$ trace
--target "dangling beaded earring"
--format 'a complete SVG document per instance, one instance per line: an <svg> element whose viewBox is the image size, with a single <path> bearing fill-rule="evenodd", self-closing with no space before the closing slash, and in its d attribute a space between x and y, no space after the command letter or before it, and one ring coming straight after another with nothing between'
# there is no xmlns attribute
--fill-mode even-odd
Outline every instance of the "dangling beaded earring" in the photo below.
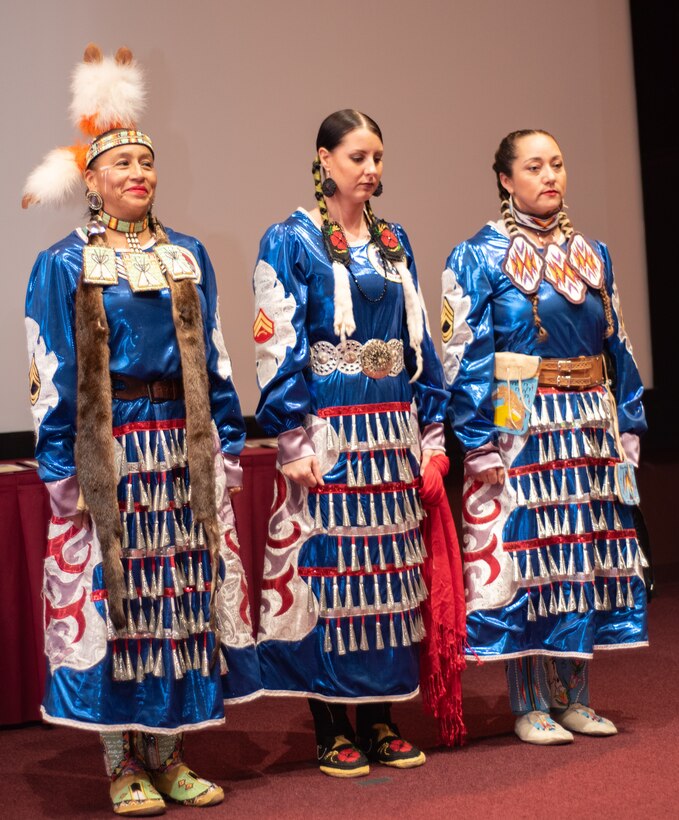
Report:
<svg viewBox="0 0 679 820"><path fill-rule="evenodd" d="M333 197L337 190L337 184L331 177L327 176L322 183L322 189L324 197Z"/></svg>
<svg viewBox="0 0 679 820"><path fill-rule="evenodd" d="M379 197L382 195L383 191L383 184L381 179L372 195L375 197Z"/></svg>

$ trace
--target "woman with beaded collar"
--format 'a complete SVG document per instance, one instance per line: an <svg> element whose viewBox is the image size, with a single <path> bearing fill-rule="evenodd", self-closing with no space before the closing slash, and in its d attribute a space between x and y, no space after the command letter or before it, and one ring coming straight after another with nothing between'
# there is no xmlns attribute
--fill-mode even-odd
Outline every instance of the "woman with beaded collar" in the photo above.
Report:
<svg viewBox="0 0 679 820"><path fill-rule="evenodd" d="M575 232L564 210L566 173L560 147L547 131L523 130L510 133L499 145L494 165L501 201L502 220L486 224L474 237L453 249L443 274L442 327L446 378L451 392L450 419L465 452L464 519L468 640L472 652L482 659L505 659L516 734L524 741L537 744L569 743L573 732L602 736L616 734L614 723L597 715L589 704L588 672L593 650L647 645L646 599L642 568L647 565L634 530L633 507L638 501L633 471L638 459L638 437L646 428L641 398L643 389L625 330L607 247Z"/></svg>
<svg viewBox="0 0 679 820"><path fill-rule="evenodd" d="M370 117L350 109L333 113L320 124L313 167L318 208L310 213L299 207L285 222L271 226L263 237L255 272L257 373L261 396L256 418L269 435L278 435L279 457L276 491L267 544L258 648L264 689L270 693L307 696L313 713L321 772L347 778L368 773L368 759L399 768L420 766L425 754L401 738L391 719L389 702L414 697L418 684L418 644L423 636L420 603L426 592L421 573L423 550L419 527L422 510L418 492L419 476L444 448L442 424L447 400L441 367L428 330L409 241L402 227L376 219L368 199L381 193L383 145L380 129ZM347 703L357 703L357 739L347 716Z"/></svg>
<svg viewBox="0 0 679 820"><path fill-rule="evenodd" d="M37 434L36 455L52 504L45 577L47 687L42 710L46 721L100 732L114 811L122 815L162 814L165 797L186 806L211 806L224 800L221 787L196 775L183 761L183 732L223 723L223 699L247 700L259 690L259 674L230 500L242 483L238 457L244 441L244 426L220 326L214 270L203 245L195 238L164 228L151 212L157 182L152 141L134 125L143 97L141 73L128 49L120 48L113 61L91 44L75 73L73 111L90 144L54 150L28 179L23 204L58 203L85 178L91 221L39 255L30 278L26 302L26 324L31 362L31 400Z"/></svg>

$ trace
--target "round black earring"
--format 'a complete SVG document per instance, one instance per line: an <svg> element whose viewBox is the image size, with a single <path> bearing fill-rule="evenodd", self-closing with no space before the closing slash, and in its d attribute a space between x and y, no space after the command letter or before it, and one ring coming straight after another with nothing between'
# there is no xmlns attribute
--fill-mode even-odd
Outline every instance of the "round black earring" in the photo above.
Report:
<svg viewBox="0 0 679 820"><path fill-rule="evenodd" d="M96 212L100 211L103 207L103 199L98 191L92 189L87 191L85 196L89 208L92 212Z"/></svg>
<svg viewBox="0 0 679 820"><path fill-rule="evenodd" d="M381 180L380 180L373 193L373 197L378 197L382 195L383 191L383 185Z"/></svg>
<svg viewBox="0 0 679 820"><path fill-rule="evenodd" d="M321 186L324 197L333 197L337 190L337 185L335 181L330 177L326 177Z"/></svg>

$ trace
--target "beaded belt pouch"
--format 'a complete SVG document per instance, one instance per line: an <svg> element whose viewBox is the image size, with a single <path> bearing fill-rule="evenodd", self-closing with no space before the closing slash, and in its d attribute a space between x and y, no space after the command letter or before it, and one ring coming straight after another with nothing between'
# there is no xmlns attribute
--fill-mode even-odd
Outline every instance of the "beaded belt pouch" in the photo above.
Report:
<svg viewBox="0 0 679 820"><path fill-rule="evenodd" d="M394 339L385 342L378 339L372 339L363 344L354 340L348 340L342 344L336 346L328 342L322 341L314 343L310 350L310 368L316 375L325 376L337 370L348 375L361 372L370 378L379 379L389 376L398 376L404 368L403 341Z"/></svg>
<svg viewBox="0 0 679 820"><path fill-rule="evenodd" d="M534 401L538 385L538 373L541 357L509 352L495 352L495 360L492 399L494 410L494 424L499 431L517 435L525 434L528 428L531 408Z"/></svg>

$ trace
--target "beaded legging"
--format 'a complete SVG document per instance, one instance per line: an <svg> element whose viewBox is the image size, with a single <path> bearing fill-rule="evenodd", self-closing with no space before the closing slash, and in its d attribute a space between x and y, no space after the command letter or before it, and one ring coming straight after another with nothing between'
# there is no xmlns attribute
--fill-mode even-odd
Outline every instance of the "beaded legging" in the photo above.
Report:
<svg viewBox="0 0 679 820"><path fill-rule="evenodd" d="M511 710L516 715L522 715L532 711L564 710L574 703L589 706L589 661L580 659L547 657L535 655L511 660L506 663L506 670Z"/></svg>

